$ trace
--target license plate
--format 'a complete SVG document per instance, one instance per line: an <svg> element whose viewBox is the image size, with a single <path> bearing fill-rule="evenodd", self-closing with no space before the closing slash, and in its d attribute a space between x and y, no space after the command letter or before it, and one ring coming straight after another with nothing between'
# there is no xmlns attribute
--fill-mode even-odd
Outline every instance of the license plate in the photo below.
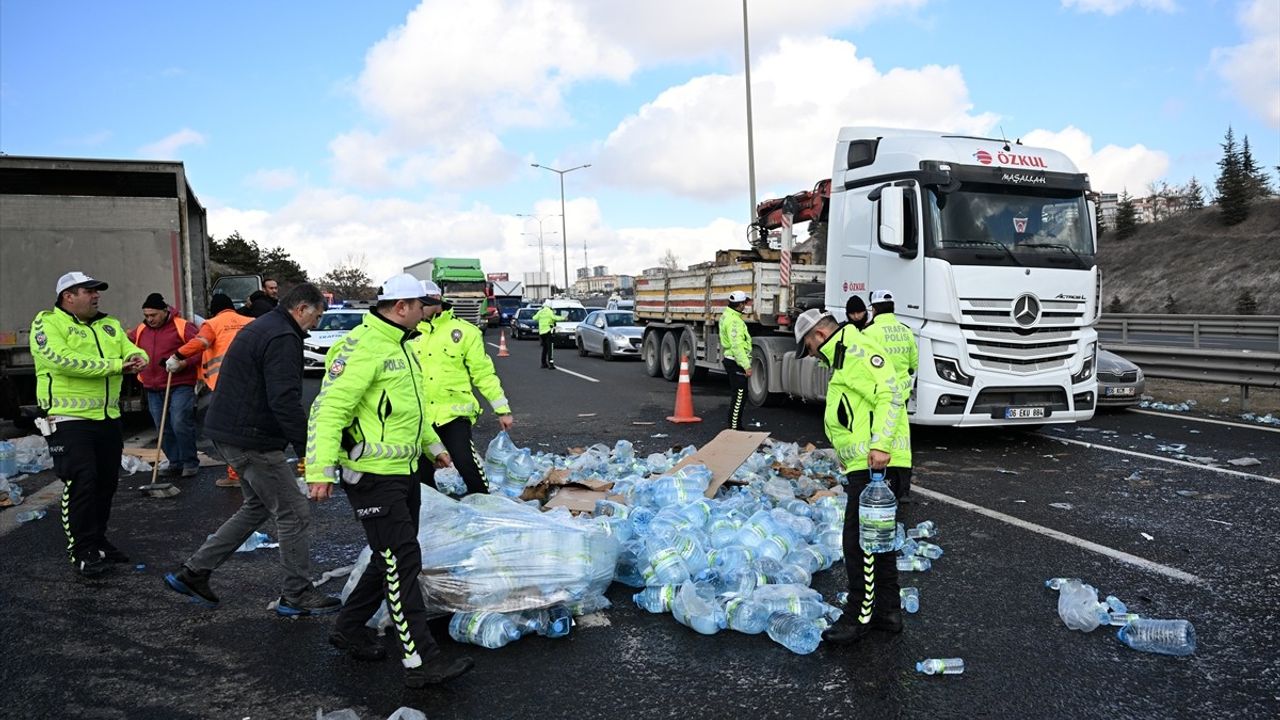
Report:
<svg viewBox="0 0 1280 720"><path fill-rule="evenodd" d="M1009 407L1005 409L1004 418L1009 419L1040 418L1045 417L1045 408L1041 407Z"/></svg>
<svg viewBox="0 0 1280 720"><path fill-rule="evenodd" d="M1107 387L1104 392L1105 396L1125 396L1130 397L1135 395L1135 388L1131 387Z"/></svg>

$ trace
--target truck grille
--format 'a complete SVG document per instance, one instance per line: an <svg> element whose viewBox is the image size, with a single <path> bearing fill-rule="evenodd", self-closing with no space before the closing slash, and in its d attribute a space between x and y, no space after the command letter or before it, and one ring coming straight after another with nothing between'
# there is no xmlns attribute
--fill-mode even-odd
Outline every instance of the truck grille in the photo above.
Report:
<svg viewBox="0 0 1280 720"><path fill-rule="evenodd" d="M1133 382L1137 381L1138 370L1130 370L1132 371L1113 372L1099 371L1097 374L1097 380L1105 382L1114 382L1118 383Z"/></svg>
<svg viewBox="0 0 1280 720"><path fill-rule="evenodd" d="M483 328L486 324L486 320L484 312L485 300L466 298L453 298L448 300L452 305L455 317L463 319Z"/></svg>
<svg viewBox="0 0 1280 720"><path fill-rule="evenodd" d="M961 329L969 347L969 353L974 363L986 369L1017 374L1029 374L1066 367L1072 357L1078 352L1082 331L1086 325L1084 300L1039 300L1040 310L1038 319L1027 328L1014 320L1013 310L1018 298L961 298Z"/></svg>

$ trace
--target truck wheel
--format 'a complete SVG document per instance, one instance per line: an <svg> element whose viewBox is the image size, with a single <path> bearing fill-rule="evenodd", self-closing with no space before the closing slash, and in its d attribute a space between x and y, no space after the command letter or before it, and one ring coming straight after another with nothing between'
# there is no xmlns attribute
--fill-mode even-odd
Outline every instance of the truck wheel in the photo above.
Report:
<svg viewBox="0 0 1280 720"><path fill-rule="evenodd" d="M781 399L781 393L770 393L768 389L769 385L768 364L763 351L757 347L752 351L752 374L748 379L747 398L755 406L762 407L776 404Z"/></svg>
<svg viewBox="0 0 1280 720"><path fill-rule="evenodd" d="M680 359L678 355L678 345L676 333L669 332L664 335L661 344L659 353L662 376L669 381L676 381L679 375Z"/></svg>
<svg viewBox="0 0 1280 720"><path fill-rule="evenodd" d="M704 367L699 367L697 363L697 345L695 337L691 331L685 330L681 335L679 345L679 355L689 357L690 377L691 381L702 381L706 377L708 370Z"/></svg>
<svg viewBox="0 0 1280 720"><path fill-rule="evenodd" d="M646 373L651 377L657 378L662 375L659 354L660 356L660 348L661 334L655 331L645 335L642 345L642 357L645 367Z"/></svg>

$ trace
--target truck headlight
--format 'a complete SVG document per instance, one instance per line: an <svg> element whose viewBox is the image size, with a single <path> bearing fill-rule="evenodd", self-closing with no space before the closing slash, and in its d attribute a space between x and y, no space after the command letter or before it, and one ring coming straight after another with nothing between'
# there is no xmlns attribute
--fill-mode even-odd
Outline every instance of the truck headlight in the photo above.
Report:
<svg viewBox="0 0 1280 720"><path fill-rule="evenodd" d="M972 386L974 379L963 372L955 359L940 357L934 360L935 366L935 370L938 376L945 381L961 385Z"/></svg>
<svg viewBox="0 0 1280 720"><path fill-rule="evenodd" d="M1086 381L1092 377L1095 363L1096 353L1096 343L1091 343L1089 347L1089 352L1083 362L1080 370L1072 376L1072 383L1077 384Z"/></svg>

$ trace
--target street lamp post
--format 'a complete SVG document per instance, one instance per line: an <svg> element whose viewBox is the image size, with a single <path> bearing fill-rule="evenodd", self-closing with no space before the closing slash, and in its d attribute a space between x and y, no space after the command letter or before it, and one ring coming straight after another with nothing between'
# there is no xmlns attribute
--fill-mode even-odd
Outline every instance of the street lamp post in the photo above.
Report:
<svg viewBox="0 0 1280 720"><path fill-rule="evenodd" d="M552 215L541 216L529 214L516 213L517 217L531 218L536 220L539 226L538 237L540 258L539 273L546 273L545 262L545 257L543 249L543 234L542 221L547 218L558 216ZM553 230L551 234L556 234ZM521 233L524 234L531 234L529 233Z"/></svg>
<svg viewBox="0 0 1280 720"><path fill-rule="evenodd" d="M746 95L747 134L749 174L749 181L750 205L748 217L749 221L755 219L756 207L756 185L754 155L752 105L750 65L749 34L747 0L743 0L743 28L744 50L744 64Z"/></svg>
<svg viewBox="0 0 1280 720"><path fill-rule="evenodd" d="M567 253L567 224L565 218L565 208L564 175L570 172L591 167L589 163L563 170L553 168L536 163L531 163L532 167L545 169L558 174L560 182L560 190L562 210L561 216L562 222L562 242L565 286L564 284L564 291L568 294L569 275Z"/></svg>

